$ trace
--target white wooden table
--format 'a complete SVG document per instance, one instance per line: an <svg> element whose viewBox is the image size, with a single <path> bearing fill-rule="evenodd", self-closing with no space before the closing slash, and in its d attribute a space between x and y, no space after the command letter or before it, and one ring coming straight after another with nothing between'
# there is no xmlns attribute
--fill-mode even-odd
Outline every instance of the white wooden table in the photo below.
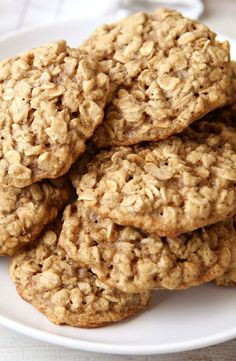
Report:
<svg viewBox="0 0 236 361"><path fill-rule="evenodd" d="M141 357L129 356L125 357L91 353L66 349L28 338L0 326L0 361L60 361L64 360L73 361L111 361L121 361L125 360L134 361L215 361L236 361L236 339L232 341L199 350L175 354L155 356L139 356ZM0 0L0 35L12 30L16 30L24 26L34 25L39 21L38 14L38 10L44 13L43 20L40 18L40 24L54 21L63 17L69 18L71 14L70 5L70 1L77 1L78 9L80 5L79 2L85 0ZM220 32L232 37L236 38L236 0L206 0L206 9L201 20L207 24L217 32ZM48 13L45 8L51 6L52 12Z"/></svg>

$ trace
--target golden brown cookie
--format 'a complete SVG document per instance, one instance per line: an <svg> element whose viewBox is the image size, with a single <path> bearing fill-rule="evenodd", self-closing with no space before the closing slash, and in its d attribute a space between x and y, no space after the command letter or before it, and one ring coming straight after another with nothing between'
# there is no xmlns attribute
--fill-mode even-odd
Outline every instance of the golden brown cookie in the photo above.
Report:
<svg viewBox="0 0 236 361"><path fill-rule="evenodd" d="M92 58L100 61L105 73L109 75L111 82L111 92L109 103L106 108L105 119L94 135L93 140L99 148L111 146L125 146L139 143L143 141L150 141L164 139L173 134L180 132L193 122L214 109L224 105L228 102L227 91L230 86L231 68L228 42L219 43L216 39L216 35L204 25L184 17L174 10L160 9L150 14L138 13L116 23L102 26L88 39L82 47Z"/></svg>
<svg viewBox="0 0 236 361"><path fill-rule="evenodd" d="M236 61L231 61L231 84L227 92L228 94L228 104L234 105L236 102Z"/></svg>
<svg viewBox="0 0 236 361"><path fill-rule="evenodd" d="M39 238L35 245L21 250L17 255L12 258L10 266L10 275L17 288L18 293L27 301L44 314L53 322L57 324L66 324L78 327L97 327L102 326L108 323L119 321L135 314L146 306L149 298L149 293L133 294L126 294L111 287L99 280L89 267L83 267L79 263L68 260L65 251L58 246L58 236L60 232L60 224L55 227L49 226Z"/></svg>
<svg viewBox="0 0 236 361"><path fill-rule="evenodd" d="M89 162L79 161L76 168L74 167L71 178L74 185L77 189L79 200L102 216L111 218L115 223L126 226L131 226L142 229L148 233L154 233L160 236L175 236L224 220L228 217L232 217L236 212L236 129L233 125L234 119L227 124L221 121L220 117L214 121L202 121L196 122L181 134L162 141L138 145L131 147L115 147L108 151L102 151Z"/></svg>
<svg viewBox="0 0 236 361"><path fill-rule="evenodd" d="M67 177L60 177L62 178L51 181L44 181L36 183L21 189L13 187L5 188L0 185L0 255L11 255L15 253L17 249L28 243L32 242L41 232L46 224L47 224L55 219L59 210L63 208L70 197L72 193L72 187Z"/></svg>
<svg viewBox="0 0 236 361"><path fill-rule="evenodd" d="M85 149L85 141L91 137L96 127L101 123L103 116L103 109L106 101L109 88L109 77L103 73L98 63L82 53L77 49L72 49L68 47L65 41L58 41L32 50L17 57L0 62L0 124L1 132L0 155L0 183L9 186L24 187L45 178L55 178L66 173L72 164Z"/></svg>
<svg viewBox="0 0 236 361"><path fill-rule="evenodd" d="M236 286L236 235L232 238L231 243L232 241L232 255L230 264L228 268L224 274L220 277L216 278L216 284L219 286ZM234 218L234 225L236 231L236 218Z"/></svg>
<svg viewBox="0 0 236 361"><path fill-rule="evenodd" d="M221 276L230 264L232 247L231 240L234 233L232 221L222 222L176 237L159 237L153 234L148 234L132 227L126 227L115 224L111 219L98 216L95 212L85 207L83 202L67 206L64 212L64 220L60 237L59 243L65 250L68 256L74 260L90 266L93 272L103 281L125 292L141 292L153 289L182 289L196 286L215 279L217 275Z"/></svg>

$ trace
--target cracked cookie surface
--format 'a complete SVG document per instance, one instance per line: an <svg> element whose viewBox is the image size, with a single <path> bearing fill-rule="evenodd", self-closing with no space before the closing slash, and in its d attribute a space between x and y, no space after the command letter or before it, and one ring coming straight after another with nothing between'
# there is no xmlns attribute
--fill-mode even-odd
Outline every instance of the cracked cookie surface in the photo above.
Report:
<svg viewBox="0 0 236 361"><path fill-rule="evenodd" d="M95 129L102 121L104 108L109 88L109 77L103 73L98 63L92 60L77 49L72 49L68 47L65 41L58 41L32 50L17 57L8 59L0 62L0 124L1 132L0 155L0 183L8 186L23 187L45 178L55 178L64 174L68 171L71 165L85 149L85 141L92 136Z"/></svg>
<svg viewBox="0 0 236 361"><path fill-rule="evenodd" d="M59 210L63 208L63 207L69 199L72 193L72 188L68 179L65 176L51 181L42 181L26 187L22 188L9 187L7 188L0 186L0 255L12 255L22 246L33 241L41 232L45 225L49 223L55 219Z"/></svg>
<svg viewBox="0 0 236 361"><path fill-rule="evenodd" d="M183 289L202 284L210 281L223 274L229 265L231 259L232 237L235 233L231 221L218 223L177 237L159 237L153 234L148 234L132 227L125 227L115 224L111 219L98 216L95 212L85 207L82 201L80 203L67 206L64 213L64 220L60 237L59 244L63 247L70 258L90 266L92 270L100 279L125 292L140 292L155 289Z"/></svg>
<svg viewBox="0 0 236 361"><path fill-rule="evenodd" d="M67 259L65 251L58 246L58 236L60 232L60 228L58 224L56 228L49 226L39 238L37 243L33 246L22 249L17 255L12 258L10 266L10 275L17 288L18 293L27 301L44 314L53 322L57 324L66 324L78 327L97 327L102 326L108 323L119 321L135 314L146 306L149 298L149 293L131 294L127 294L115 289L100 281L90 268L83 267L78 263Z"/></svg>
<svg viewBox="0 0 236 361"><path fill-rule="evenodd" d="M108 151L102 151L89 162L79 161L71 176L72 182L77 189L78 199L83 201L85 205L93 209L103 217L108 217L120 225L131 226L142 229L149 233L154 233L160 236L174 236L191 231L224 220L228 217L232 217L236 212L236 139L235 118L229 120L228 124L221 121L225 116L220 113L210 121L203 120L195 123L181 134L162 141L138 145L131 147L115 147Z"/></svg>
<svg viewBox="0 0 236 361"><path fill-rule="evenodd" d="M150 14L138 13L116 23L102 26L81 47L93 58L99 60L105 73L109 75L111 83L111 92L105 115L104 121L94 134L93 140L98 147L119 146L136 144L145 141L164 139L175 133L179 133L191 123L218 107L222 106L227 103L228 99L226 92L230 85L231 68L228 43L221 43L216 40L216 35L204 25L184 17L176 11L165 9L160 9Z"/></svg>

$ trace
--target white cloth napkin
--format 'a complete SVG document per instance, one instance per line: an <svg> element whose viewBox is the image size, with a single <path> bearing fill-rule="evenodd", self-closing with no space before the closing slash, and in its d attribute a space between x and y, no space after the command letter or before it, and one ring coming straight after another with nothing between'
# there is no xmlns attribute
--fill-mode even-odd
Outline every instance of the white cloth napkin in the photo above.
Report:
<svg viewBox="0 0 236 361"><path fill-rule="evenodd" d="M134 12L142 10L150 11L151 10L158 7L171 7L179 10L187 16L194 18L198 18L201 14L204 8L201 0L0 0L0 34L25 27L46 24L56 21L73 19L97 17L103 15L107 15L112 16L115 20Z"/></svg>

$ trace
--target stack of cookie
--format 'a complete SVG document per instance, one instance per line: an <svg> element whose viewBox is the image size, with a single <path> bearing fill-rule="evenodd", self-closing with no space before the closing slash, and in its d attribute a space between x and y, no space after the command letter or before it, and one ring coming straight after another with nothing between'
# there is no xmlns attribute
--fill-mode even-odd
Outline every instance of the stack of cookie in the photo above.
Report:
<svg viewBox="0 0 236 361"><path fill-rule="evenodd" d="M151 290L166 289L177 290L199 285L214 280L220 285L234 285L236 281L236 236L232 219L236 212L236 65L230 61L228 42L220 43L207 27L172 10L162 9L150 14L138 13L117 23L101 27L78 49L71 49L62 40L0 63L0 121L1 129L0 152L0 224L1 230L0 253L11 255L24 244L31 243L12 256L10 273L19 294L56 323L84 327L94 327L121 320L136 313L147 305ZM68 203L62 215L59 211ZM78 195L73 199L73 188Z"/></svg>

